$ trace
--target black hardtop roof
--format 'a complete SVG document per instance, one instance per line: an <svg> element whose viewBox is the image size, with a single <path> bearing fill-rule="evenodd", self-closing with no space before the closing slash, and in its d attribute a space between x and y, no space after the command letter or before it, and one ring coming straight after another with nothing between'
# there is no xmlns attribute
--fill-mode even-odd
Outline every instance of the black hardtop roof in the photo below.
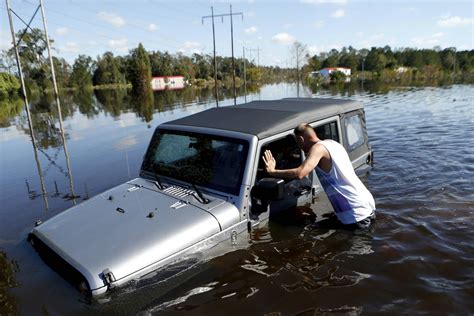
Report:
<svg viewBox="0 0 474 316"><path fill-rule="evenodd" d="M256 136L261 139L270 136L295 128L299 124L303 122L311 122L362 108L362 105L358 101L327 98L285 98L287 99L276 100L254 101L243 104L210 109L185 117L162 124L163 129L168 125L176 125L202 127L239 132Z"/></svg>

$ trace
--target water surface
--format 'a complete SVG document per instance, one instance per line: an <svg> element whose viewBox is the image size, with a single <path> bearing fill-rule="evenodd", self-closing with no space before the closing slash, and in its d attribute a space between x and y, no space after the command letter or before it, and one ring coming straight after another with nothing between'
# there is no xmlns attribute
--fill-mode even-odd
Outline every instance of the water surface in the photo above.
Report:
<svg viewBox="0 0 474 316"><path fill-rule="evenodd" d="M342 97L359 100L364 104L370 141L375 153L375 167L364 179L377 202L377 220L371 233L362 234L316 229L306 225L286 225L274 223L253 232L251 240L224 254L196 265L190 264L187 272L167 282L155 282L159 277L127 289L104 301L91 304L45 265L25 240L37 219L45 220L88 198L138 175L141 160L154 128L163 122L215 106L210 92L193 90L158 93L147 107L131 99L125 91L102 91L96 94L66 95L63 102L63 114L70 165L68 169L58 127L57 114L51 100L39 100L32 105L35 136L38 140L37 165L24 111L14 106L18 113L1 118L0 141L0 248L2 277L9 276L7 307L21 314L154 314L165 315L240 314L259 315L278 312L282 315L412 313L469 315L474 312L474 172L474 86L456 85L447 87L386 88L352 86L340 89L311 91L306 88L299 89L300 96ZM267 85L248 96L247 100L295 97L299 91L291 84ZM229 95L223 95L220 104L224 106L234 104ZM245 100L239 96L238 104Z"/></svg>

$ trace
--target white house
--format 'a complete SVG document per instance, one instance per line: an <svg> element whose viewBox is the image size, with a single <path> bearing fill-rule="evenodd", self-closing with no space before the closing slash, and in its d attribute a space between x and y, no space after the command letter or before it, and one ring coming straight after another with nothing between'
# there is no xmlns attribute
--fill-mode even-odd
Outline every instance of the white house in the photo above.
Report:
<svg viewBox="0 0 474 316"><path fill-rule="evenodd" d="M151 83L152 89L154 90L177 89L181 89L185 87L185 81L184 76L161 76L157 77L153 77Z"/></svg>
<svg viewBox="0 0 474 316"><path fill-rule="evenodd" d="M343 73L346 77L349 77L351 74L351 70L350 68L342 67L327 67L329 68L324 68L318 71L319 75L325 77L325 78L329 78L331 73L338 71Z"/></svg>

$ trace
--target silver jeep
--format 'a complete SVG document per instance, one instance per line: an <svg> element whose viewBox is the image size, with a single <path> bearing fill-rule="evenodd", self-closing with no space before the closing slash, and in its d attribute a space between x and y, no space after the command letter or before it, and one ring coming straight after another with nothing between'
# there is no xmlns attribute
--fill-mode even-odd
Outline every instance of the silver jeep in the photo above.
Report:
<svg viewBox="0 0 474 316"><path fill-rule="evenodd" d="M323 98L295 98L269 101L256 101L231 107L214 108L158 126L147 149L138 178L117 186L65 211L37 226L30 233L28 239L45 261L79 289L95 296L175 262L191 254L207 250L221 243L233 243L238 238L246 238L253 227L266 221L271 216L292 208L311 205L317 195L323 194L317 176L313 173L303 180L286 181L270 178L265 174L261 157L264 150L270 149L277 160L277 169L297 167L304 160L304 154L298 147L292 135L294 127L303 122L309 123L323 140L329 138L344 144L357 172L365 172L372 164L372 153L366 132L364 111L360 103L354 101Z"/></svg>

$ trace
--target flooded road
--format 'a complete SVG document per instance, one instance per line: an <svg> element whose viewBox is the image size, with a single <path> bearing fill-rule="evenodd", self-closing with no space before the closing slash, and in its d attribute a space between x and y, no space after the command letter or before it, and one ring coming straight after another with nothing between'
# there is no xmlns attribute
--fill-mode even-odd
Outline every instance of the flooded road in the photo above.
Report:
<svg viewBox="0 0 474 316"><path fill-rule="evenodd" d="M210 94L189 91L156 94L151 108L136 106L120 91L67 96L63 102L63 117L71 166L68 170L54 111L49 109L48 100L39 101L33 105L33 124L38 142L37 159L30 139L25 112L1 118L0 144L0 313L68 315L113 314L166 315L256 315L381 314L441 314L471 315L474 311L474 86L456 85L447 87L344 89L311 91L304 87L299 96L341 97L359 100L364 104L370 141L375 153L375 167L364 179L376 199L377 219L372 231L364 234L318 229L305 225L286 225L272 222L266 227L254 231L251 240L238 245L225 254L188 267L185 272L164 282L156 282L159 276L132 286L101 301L90 303L45 264L25 240L37 219L45 220L88 198L137 176L143 155L154 128L163 122L214 107ZM246 99L275 99L297 96L297 88L288 84L267 85ZM219 105L232 105L234 100L226 98Z"/></svg>

